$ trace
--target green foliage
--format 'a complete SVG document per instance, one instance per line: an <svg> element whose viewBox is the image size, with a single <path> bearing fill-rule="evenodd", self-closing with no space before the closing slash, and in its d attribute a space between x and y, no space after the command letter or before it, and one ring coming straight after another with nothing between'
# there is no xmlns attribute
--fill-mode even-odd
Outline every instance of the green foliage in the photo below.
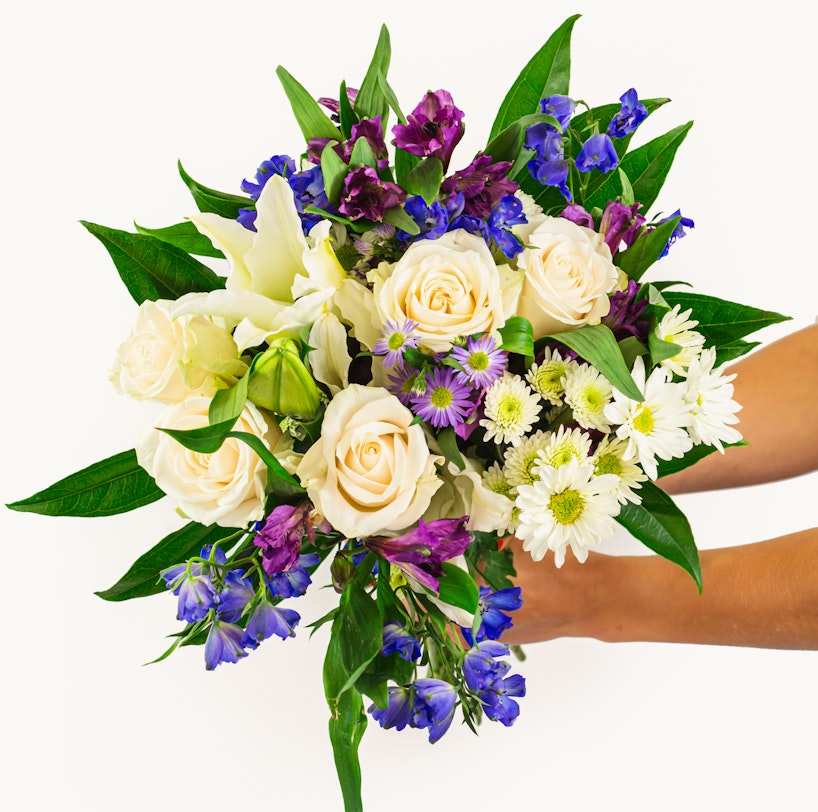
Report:
<svg viewBox="0 0 818 812"><path fill-rule="evenodd" d="M386 127L389 104L381 85L380 77L387 77L391 58L391 44L388 29L382 24L374 53L366 74L360 88L354 104L355 113L361 118L370 118L380 115L383 126Z"/></svg>
<svg viewBox="0 0 818 812"><path fill-rule="evenodd" d="M443 179L443 165L439 158L430 156L417 163L406 175L403 187L409 195L420 195L428 205L436 199Z"/></svg>
<svg viewBox="0 0 818 812"><path fill-rule="evenodd" d="M528 357L534 355L533 329L529 319L517 316L511 316L499 330L502 340L502 349Z"/></svg>
<svg viewBox="0 0 818 812"><path fill-rule="evenodd" d="M442 563L444 574L439 580L438 598L443 602L472 613L476 612L479 598L478 588L472 576L461 568L449 562Z"/></svg>
<svg viewBox="0 0 818 812"><path fill-rule="evenodd" d="M163 228L151 229L143 227L136 223L133 224L138 233L154 237L170 244L189 254L217 258L224 258L224 254L214 246L208 237L200 233L194 224L188 220L184 222Z"/></svg>
<svg viewBox="0 0 818 812"><path fill-rule="evenodd" d="M457 437L453 427L446 427L439 432L438 437L438 441L441 452L447 461L455 465L460 471L464 470L466 466L457 443Z"/></svg>
<svg viewBox="0 0 818 812"><path fill-rule="evenodd" d="M188 188L200 212L207 213L214 213L229 219L236 219L240 209L252 209L256 207L252 199L234 194L223 192L204 186L193 179L185 170L180 162L178 162L178 171L183 181Z"/></svg>
<svg viewBox="0 0 818 812"><path fill-rule="evenodd" d="M277 66L276 72L291 105L294 116L306 142L314 138L327 138L339 141L343 140L341 133L310 93L293 77L281 66Z"/></svg>
<svg viewBox="0 0 818 812"><path fill-rule="evenodd" d="M658 226L650 232L640 235L632 245L623 252L617 254L615 263L631 279L638 281L647 270L658 260L669 240L671 235L682 217L675 217L668 221Z"/></svg>
<svg viewBox="0 0 818 812"><path fill-rule="evenodd" d="M673 458L669 460L657 460L657 468L658 470L657 479L677 473L695 464L706 457L718 451L715 446L703 444L697 444L680 458ZM742 440L737 442L724 444L724 448L747 446L747 441Z"/></svg>

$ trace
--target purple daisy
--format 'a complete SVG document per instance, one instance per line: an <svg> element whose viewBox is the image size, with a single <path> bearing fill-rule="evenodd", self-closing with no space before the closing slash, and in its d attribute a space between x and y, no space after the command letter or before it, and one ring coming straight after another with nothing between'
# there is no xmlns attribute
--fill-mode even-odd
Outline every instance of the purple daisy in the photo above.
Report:
<svg viewBox="0 0 818 812"><path fill-rule="evenodd" d="M437 429L462 423L472 411L473 403L469 397L469 388L459 380L457 371L447 367L438 367L426 375L426 391L413 399L414 412Z"/></svg>
<svg viewBox="0 0 818 812"><path fill-rule="evenodd" d="M385 356L384 364L389 367L395 367L399 369L403 368L403 354L406 349L417 347L420 337L413 332L418 326L417 322L407 318L401 324L389 319L382 330L382 338L377 340L373 349L375 354Z"/></svg>
<svg viewBox="0 0 818 812"><path fill-rule="evenodd" d="M508 355L506 351L499 349L495 340L491 335L486 334L478 338L469 338L465 347L453 347L451 354L452 358L462 365L463 369L462 373L470 383L481 389L486 389L503 375L506 368Z"/></svg>
<svg viewBox="0 0 818 812"><path fill-rule="evenodd" d="M407 365L393 370L394 374L386 376L389 382L386 386L387 390L398 398L398 399L404 406L411 407L413 399L416 395L415 388L416 381L419 371Z"/></svg>

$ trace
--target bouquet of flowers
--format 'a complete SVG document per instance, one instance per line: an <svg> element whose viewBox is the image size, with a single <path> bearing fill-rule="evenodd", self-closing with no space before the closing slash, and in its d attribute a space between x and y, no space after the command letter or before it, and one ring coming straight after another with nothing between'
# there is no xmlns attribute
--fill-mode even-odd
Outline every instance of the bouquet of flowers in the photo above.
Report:
<svg viewBox="0 0 818 812"><path fill-rule="evenodd" d="M304 137L301 155L274 154L233 195L206 187L178 168L199 212L170 227L127 232L85 222L105 247L139 308L130 334L117 350L112 385L131 397L165 405L131 449L85 468L10 508L53 515L98 516L123 513L168 496L188 522L149 550L101 598L117 601L171 591L182 624L160 661L180 647L202 645L206 669L241 660L268 638L294 636L301 620L300 598L320 575L336 590L337 606L309 626L330 628L324 675L333 750L346 810L361 809L358 746L370 716L383 728L421 728L436 743L459 715L473 730L484 718L511 726L526 688L501 638L523 600L506 539L513 535L541 566L561 566L569 549L580 562L620 525L649 548L685 569L702 589L697 550L689 523L655 481L741 439L731 380L722 365L757 346L745 337L784 316L678 288L684 283L645 278L694 223L679 212L650 214L689 122L630 150L633 133L667 98L641 99L632 87L616 102L592 108L569 93L570 44L575 15L564 22L519 74L500 107L482 152L454 163L465 119L447 90L428 91L407 115L389 84L390 40L385 26L359 89L341 83L337 99L316 98L281 67L277 72Z"/></svg>

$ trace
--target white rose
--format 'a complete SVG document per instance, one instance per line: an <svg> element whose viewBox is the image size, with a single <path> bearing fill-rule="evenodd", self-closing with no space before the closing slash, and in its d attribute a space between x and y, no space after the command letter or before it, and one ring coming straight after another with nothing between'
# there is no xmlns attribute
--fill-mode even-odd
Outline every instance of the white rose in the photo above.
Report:
<svg viewBox="0 0 818 812"><path fill-rule="evenodd" d="M413 415L395 396L380 388L352 384L334 397L326 408L320 437L306 453L296 469L296 473L316 508L334 528L351 538L405 529L420 518L440 484L435 467L438 458L429 452L422 426L412 425Z"/></svg>
<svg viewBox="0 0 818 812"><path fill-rule="evenodd" d="M374 276L374 296L381 323L391 320L401 325L407 317L417 323L416 333L420 335L422 344L434 352L448 351L457 337L494 331L503 326L511 312L519 289L513 273L501 274L484 240L463 230L455 230L433 240L421 240L414 242L394 266L381 266Z"/></svg>
<svg viewBox="0 0 818 812"><path fill-rule="evenodd" d="M110 379L117 390L136 399L175 403L197 394L212 396L218 388L231 385L246 371L246 365L239 360L237 347L230 333L206 318L189 316L172 318L170 309L173 303L165 300L152 301L146 300L140 307L136 320L126 341L119 346Z"/></svg>
<svg viewBox="0 0 818 812"><path fill-rule="evenodd" d="M263 518L267 467L251 448L237 438L227 438L215 453L205 454L189 450L158 428L150 428L143 432L135 449L139 464L153 476L158 486L173 499L177 500L182 511L191 519L205 525L217 524L228 527L245 527L249 522ZM208 426L209 397L194 396L180 403L167 407L156 424L161 427L185 430ZM259 436L268 448L274 449L281 439L281 434L253 404L247 402L233 429Z"/></svg>
<svg viewBox="0 0 818 812"><path fill-rule="evenodd" d="M529 248L524 249L517 257L518 268L524 271L525 276L517 314L531 320L535 338L588 324L597 324L609 311L608 293L616 288L618 277L617 270L612 261L610 250L600 235L593 231L563 218L549 217L528 236Z"/></svg>

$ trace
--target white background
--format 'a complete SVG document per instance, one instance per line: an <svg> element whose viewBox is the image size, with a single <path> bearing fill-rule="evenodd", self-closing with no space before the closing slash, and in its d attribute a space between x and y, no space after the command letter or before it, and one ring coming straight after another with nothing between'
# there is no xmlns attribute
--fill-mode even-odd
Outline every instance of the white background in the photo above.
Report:
<svg viewBox="0 0 818 812"><path fill-rule="evenodd" d="M115 395L106 378L115 347L125 337L136 310L102 246L77 223L82 219L124 229L177 223L194 208L175 168L177 158L202 183L232 192L270 154L299 152L304 145L273 71L281 63L316 95L336 95L340 79L360 83L383 21L391 28L393 50L392 84L407 112L427 89L447 88L466 115L467 133L451 166L463 167L483 144L498 104L523 65L566 16L581 11L574 35L572 93L594 104L613 102L631 85L644 97L667 95L674 100L643 125L640 141L696 119L655 210L682 209L697 225L664 262L662 277L690 280L697 290L787 313L793 320L758 334L765 342L811 323L818 312L818 272L815 243L814 14L787 0L756 16L747 8L735 14L712 2L495 4L483 11L472 3L226 2L57 3L52 0L8 8L0 35L2 301L2 503L23 498L86 465L130 447L156 409ZM330 810L341 809L328 740L320 676L325 637L269 641L243 662L206 673L199 649L187 649L161 664L141 667L165 648L165 635L178 629L173 599L167 595L116 605L92 594L114 583L136 557L181 523L167 499L136 512L106 519L58 519L2 510L2 728L0 734L0 804L11 810ZM559 810L813 809L818 653L562 640L527 647L527 698L514 728L484 723L479 738L456 726L432 748L421 731L383 731L370 725L361 747L367 811L470 807ZM680 499L702 548L758 540L816 525L815 474L776 485ZM328 609L333 595L315 589L298 607L307 623ZM635 550L630 540L617 540L607 551Z"/></svg>

